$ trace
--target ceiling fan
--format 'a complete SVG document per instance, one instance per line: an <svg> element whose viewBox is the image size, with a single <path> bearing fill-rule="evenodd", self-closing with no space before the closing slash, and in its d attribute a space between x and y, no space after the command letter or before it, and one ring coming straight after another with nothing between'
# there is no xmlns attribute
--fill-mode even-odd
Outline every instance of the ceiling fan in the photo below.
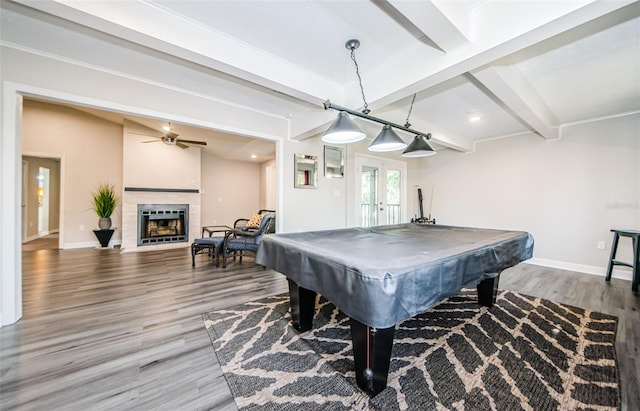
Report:
<svg viewBox="0 0 640 411"><path fill-rule="evenodd" d="M144 141L143 143L149 143L161 141L168 145L175 145L181 148L185 149L189 147L188 144L191 144L205 146L208 144L203 141L198 141L182 139L178 139L178 135L171 127L171 122L168 127L164 127L166 131L165 135L159 138L159 140Z"/></svg>

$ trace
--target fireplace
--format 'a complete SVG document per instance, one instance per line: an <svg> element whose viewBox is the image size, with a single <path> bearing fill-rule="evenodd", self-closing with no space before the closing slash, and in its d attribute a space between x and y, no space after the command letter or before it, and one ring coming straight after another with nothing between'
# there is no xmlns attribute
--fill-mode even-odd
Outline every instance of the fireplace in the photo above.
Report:
<svg viewBox="0 0 640 411"><path fill-rule="evenodd" d="M138 231L137 242L138 246L167 243L188 242L189 212L189 204L138 204Z"/></svg>

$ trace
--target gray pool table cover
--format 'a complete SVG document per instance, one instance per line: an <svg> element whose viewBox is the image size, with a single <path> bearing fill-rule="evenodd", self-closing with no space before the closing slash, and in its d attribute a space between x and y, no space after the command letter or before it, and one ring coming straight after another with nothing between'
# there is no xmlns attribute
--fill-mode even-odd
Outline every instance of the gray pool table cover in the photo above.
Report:
<svg viewBox="0 0 640 411"><path fill-rule="evenodd" d="M522 232L409 223L396 225L265 235L256 257L256 262L281 273L302 287L320 293L350 317L375 328L388 328L433 306L443 299L457 294L461 288L474 286L484 279L494 277L504 270L532 257L534 241L530 233Z"/></svg>

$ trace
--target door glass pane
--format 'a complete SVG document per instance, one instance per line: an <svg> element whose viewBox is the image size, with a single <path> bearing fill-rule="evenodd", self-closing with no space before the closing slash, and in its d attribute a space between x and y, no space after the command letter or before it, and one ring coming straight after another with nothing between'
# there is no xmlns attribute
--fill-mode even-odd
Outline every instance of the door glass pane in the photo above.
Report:
<svg viewBox="0 0 640 411"><path fill-rule="evenodd" d="M389 169L387 172L387 184L386 188L387 198L387 203L386 207L387 211L387 224L396 224L400 223L400 191L401 187L400 170L393 170Z"/></svg>
<svg viewBox="0 0 640 411"><path fill-rule="evenodd" d="M378 197L378 168L363 165L362 170L361 193L361 226L366 227L378 225L378 215L377 211Z"/></svg>

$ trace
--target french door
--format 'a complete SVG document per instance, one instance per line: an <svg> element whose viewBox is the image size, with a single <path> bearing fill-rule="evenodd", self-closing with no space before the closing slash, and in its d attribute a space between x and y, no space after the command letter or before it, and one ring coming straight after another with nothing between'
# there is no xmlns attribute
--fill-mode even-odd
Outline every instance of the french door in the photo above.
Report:
<svg viewBox="0 0 640 411"><path fill-rule="evenodd" d="M406 162L365 155L356 154L355 162L356 170L356 180L354 185L356 189L356 222L363 227L401 223L406 221Z"/></svg>

